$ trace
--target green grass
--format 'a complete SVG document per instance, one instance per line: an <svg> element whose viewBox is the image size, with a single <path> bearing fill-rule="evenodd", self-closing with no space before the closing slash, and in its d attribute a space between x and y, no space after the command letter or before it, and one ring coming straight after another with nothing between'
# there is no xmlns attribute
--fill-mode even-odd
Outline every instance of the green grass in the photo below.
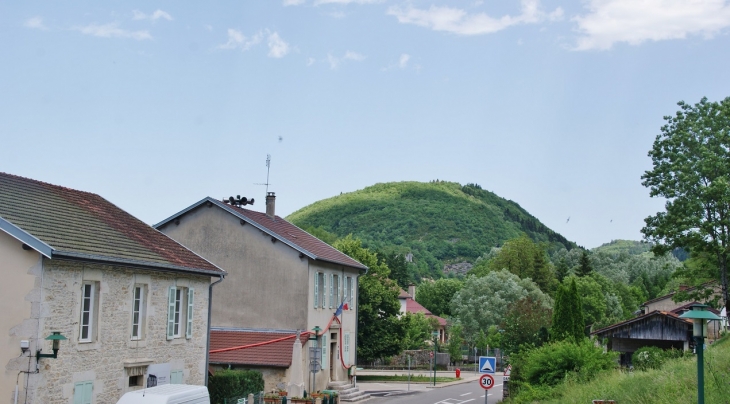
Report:
<svg viewBox="0 0 730 404"><path fill-rule="evenodd" d="M644 404L689 403L697 403L697 367L696 356L686 359L668 360L662 368L656 370L627 372L615 370L604 372L587 384L579 384L569 380L553 389L536 389L532 393L526 392L513 398L512 403L525 403L538 402L542 403L581 404L589 403L595 399L612 399L621 404ZM705 403L730 404L730 338L726 336L705 350Z"/></svg>
<svg viewBox="0 0 730 404"><path fill-rule="evenodd" d="M408 382L409 378L408 375L365 375L361 376L357 376L357 382L376 382L380 381L401 382ZM418 383L433 382L433 377L419 376L413 376L413 374L410 378L410 382ZM436 383L444 383L456 381L461 380L461 378L443 377L436 377Z"/></svg>

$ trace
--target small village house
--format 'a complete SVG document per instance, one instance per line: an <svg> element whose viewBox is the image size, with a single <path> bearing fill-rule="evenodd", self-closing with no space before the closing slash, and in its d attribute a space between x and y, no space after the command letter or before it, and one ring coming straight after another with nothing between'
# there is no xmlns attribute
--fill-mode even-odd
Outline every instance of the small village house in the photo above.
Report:
<svg viewBox="0 0 730 404"><path fill-rule="evenodd" d="M356 363L358 286L358 277L368 271L365 266L275 214L275 193L269 192L266 198L266 213L244 208L250 201L244 198L221 200L206 197L155 225L159 230L227 271L226 281L217 287L212 300L211 341L211 371L229 367L261 370L264 375L266 390L282 385L296 396L305 387L307 391L325 389L332 383L349 383ZM321 348L318 361L322 369L310 374L310 348ZM315 327L322 328L315 341L309 340Z"/></svg>
<svg viewBox="0 0 730 404"><path fill-rule="evenodd" d="M0 172L0 272L3 276L0 286L0 331L0 360L4 368L0 381L0 403L16 402L31 404L114 404L124 393L150 385L172 383L205 384L208 336L208 302L211 282L223 278L224 271L97 195ZM57 352L52 351L53 342L46 339L52 335L60 339Z"/></svg>

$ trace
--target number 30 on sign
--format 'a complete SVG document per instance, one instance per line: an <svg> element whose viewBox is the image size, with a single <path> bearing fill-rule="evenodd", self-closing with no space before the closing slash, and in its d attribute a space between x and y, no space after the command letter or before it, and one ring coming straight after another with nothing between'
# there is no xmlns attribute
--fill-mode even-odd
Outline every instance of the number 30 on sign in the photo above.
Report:
<svg viewBox="0 0 730 404"><path fill-rule="evenodd" d="M479 382L481 387L486 390L491 389L494 385L495 384L493 376L490 374L484 374L480 377Z"/></svg>

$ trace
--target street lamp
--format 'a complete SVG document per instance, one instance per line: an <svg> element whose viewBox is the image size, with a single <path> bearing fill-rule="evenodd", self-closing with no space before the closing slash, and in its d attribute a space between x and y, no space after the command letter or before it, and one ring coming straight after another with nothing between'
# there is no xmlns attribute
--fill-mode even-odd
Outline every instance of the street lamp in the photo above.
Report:
<svg viewBox="0 0 730 404"><path fill-rule="evenodd" d="M434 331L433 330L432 335L434 339L434 345L433 366L434 375L433 382L433 386L435 386L436 382L436 372L437 344L439 333L438 331Z"/></svg>
<svg viewBox="0 0 730 404"><path fill-rule="evenodd" d="M54 331L51 335L44 339L52 341L52 348L53 354L41 354L41 349L37 350L36 357L38 363L40 358L50 358L57 359L57 353L60 347L60 341L68 339L58 331Z"/></svg>
<svg viewBox="0 0 730 404"><path fill-rule="evenodd" d="M695 347L697 352L698 374L698 404L704 404L704 361L703 357L704 347L704 339L707 334L707 320L720 320L720 317L707 310L708 306L701 304L695 304L689 307L692 308L678 317L693 320L693 335L695 339Z"/></svg>

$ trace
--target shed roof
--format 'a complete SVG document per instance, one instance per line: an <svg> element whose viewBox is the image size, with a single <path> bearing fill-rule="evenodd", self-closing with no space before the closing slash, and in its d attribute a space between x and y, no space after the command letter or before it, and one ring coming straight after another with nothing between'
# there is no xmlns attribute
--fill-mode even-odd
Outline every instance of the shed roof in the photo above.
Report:
<svg viewBox="0 0 730 404"><path fill-rule="evenodd" d="M679 318L676 313L669 313L661 311L655 310L651 312L628 320L627 320L611 325L595 331L591 332L591 335L597 335L605 333L634 323L643 321L651 317L658 316L664 317L675 321L683 323L689 326L692 324L691 321Z"/></svg>
<svg viewBox="0 0 730 404"><path fill-rule="evenodd" d="M72 189L5 173L0 173L0 228L50 258L76 259L206 274L219 277L224 271L148 225L96 194Z"/></svg>
<svg viewBox="0 0 730 404"><path fill-rule="evenodd" d="M210 336L210 347L211 351L228 348L260 344L256 346L222 352L215 352L210 354L210 363L247 365L254 366L280 367L287 368L291 366L295 332L256 331L240 330L230 330L212 329ZM307 343L308 333L302 333L299 338L303 345ZM262 343L279 340L279 341L266 344ZM285 336L291 338L282 340Z"/></svg>
<svg viewBox="0 0 730 404"><path fill-rule="evenodd" d="M284 219L278 216L271 217L264 213L229 205L209 197L207 197L159 223L153 226L159 229L172 221L201 206L210 203L246 222L251 224L267 234L286 244L312 259L344 265L366 271L367 267L312 235Z"/></svg>

